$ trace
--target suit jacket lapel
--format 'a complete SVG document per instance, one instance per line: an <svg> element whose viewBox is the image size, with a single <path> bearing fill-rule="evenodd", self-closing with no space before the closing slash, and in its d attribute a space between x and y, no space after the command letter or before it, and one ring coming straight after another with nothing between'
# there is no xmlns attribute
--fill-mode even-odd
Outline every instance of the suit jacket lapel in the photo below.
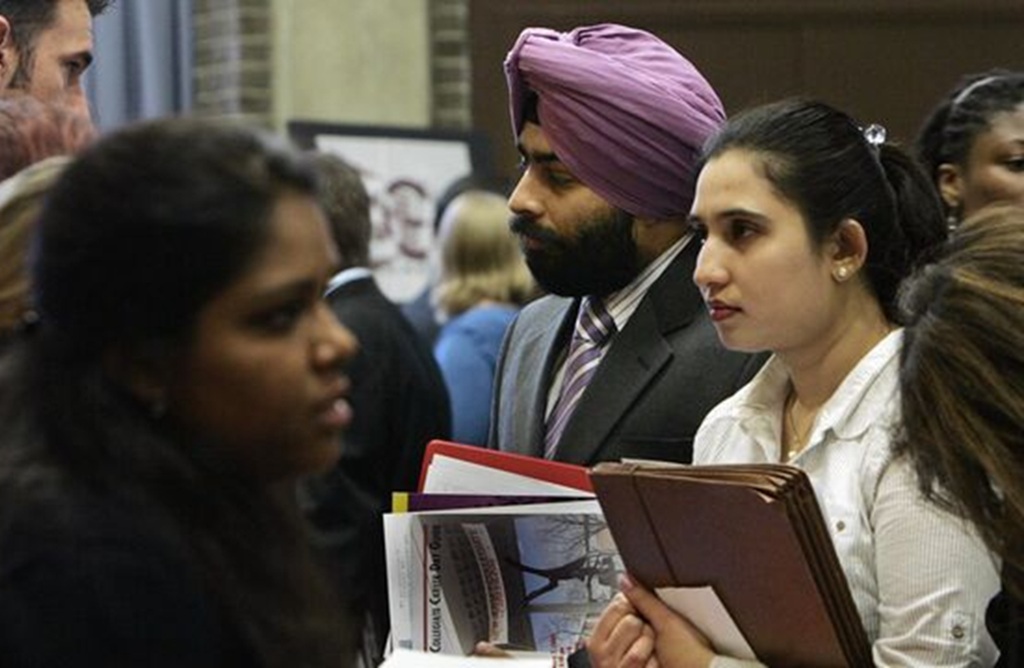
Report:
<svg viewBox="0 0 1024 668"><path fill-rule="evenodd" d="M568 334L573 327L578 306L578 299L559 299L552 304L550 312L541 317L533 330L525 334L520 348L527 353L521 358L518 376L518 391L529 401L517 402L523 412L513 417L521 427L522 440L517 446L527 453L537 456L542 456L545 430L545 417L549 390L556 364L568 338Z"/></svg>
<svg viewBox="0 0 1024 668"><path fill-rule="evenodd" d="M691 242L679 255L652 286L623 330L617 334L564 431L558 448L558 459L589 464L599 460L599 454L617 424L674 355L666 336L690 323L703 307L702 299L691 281L699 246Z"/></svg>

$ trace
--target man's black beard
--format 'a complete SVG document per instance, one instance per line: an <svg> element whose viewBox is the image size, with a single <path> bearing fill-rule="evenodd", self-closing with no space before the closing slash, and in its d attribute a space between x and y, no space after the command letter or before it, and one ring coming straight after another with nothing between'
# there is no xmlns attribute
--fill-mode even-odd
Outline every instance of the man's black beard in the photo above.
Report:
<svg viewBox="0 0 1024 668"><path fill-rule="evenodd" d="M540 286L548 292L564 296L606 295L627 286L641 270L634 233L635 217L617 208L611 213L583 226L571 236L563 236L540 226L530 218L515 215L510 222L510 228L515 233L541 241L544 246L540 249L523 248L527 265Z"/></svg>

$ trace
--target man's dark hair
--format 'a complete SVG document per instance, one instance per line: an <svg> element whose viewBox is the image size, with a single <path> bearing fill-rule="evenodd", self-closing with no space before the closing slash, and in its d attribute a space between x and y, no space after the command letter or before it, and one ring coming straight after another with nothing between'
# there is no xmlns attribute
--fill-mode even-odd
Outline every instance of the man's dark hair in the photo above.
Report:
<svg viewBox="0 0 1024 668"><path fill-rule="evenodd" d="M38 35L52 24L58 3L63 0L0 0L0 15L7 19L11 27L11 38L18 54L19 60L18 74L11 84L12 89L28 82L16 80L19 76L24 78L31 69L30 65L34 56L35 46ZM90 14L94 17L104 12L114 0L82 0L88 7Z"/></svg>
<svg viewBox="0 0 1024 668"><path fill-rule="evenodd" d="M370 198L359 170L337 155L321 152L314 152L309 157L319 177L320 203L326 213L331 232L340 254L342 268L369 267L372 226L370 215Z"/></svg>

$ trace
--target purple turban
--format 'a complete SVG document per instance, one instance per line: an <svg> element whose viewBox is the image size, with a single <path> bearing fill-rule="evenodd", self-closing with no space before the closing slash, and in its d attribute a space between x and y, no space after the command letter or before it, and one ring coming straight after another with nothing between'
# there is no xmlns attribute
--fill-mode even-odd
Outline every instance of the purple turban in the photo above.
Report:
<svg viewBox="0 0 1024 668"><path fill-rule="evenodd" d="M531 92L538 96L538 117L548 139L561 161L587 186L615 206L637 216L659 219L688 214L693 198L694 167L706 139L722 125L726 116L716 93L692 63L668 45L648 32L615 24L600 24L562 33L542 28L525 28L505 60L513 128L517 139L524 126L525 105Z"/></svg>

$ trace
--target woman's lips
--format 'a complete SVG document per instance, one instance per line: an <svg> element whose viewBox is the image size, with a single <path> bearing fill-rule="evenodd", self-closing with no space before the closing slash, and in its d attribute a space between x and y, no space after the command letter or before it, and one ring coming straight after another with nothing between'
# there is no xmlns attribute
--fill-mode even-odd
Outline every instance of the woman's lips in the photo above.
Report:
<svg viewBox="0 0 1024 668"><path fill-rule="evenodd" d="M721 322L726 320L741 312L741 309L717 300L713 300L708 303L709 314L713 322Z"/></svg>
<svg viewBox="0 0 1024 668"><path fill-rule="evenodd" d="M345 398L339 396L319 412L319 421L324 427L336 430L341 430L347 428L351 423L353 414L351 406Z"/></svg>

